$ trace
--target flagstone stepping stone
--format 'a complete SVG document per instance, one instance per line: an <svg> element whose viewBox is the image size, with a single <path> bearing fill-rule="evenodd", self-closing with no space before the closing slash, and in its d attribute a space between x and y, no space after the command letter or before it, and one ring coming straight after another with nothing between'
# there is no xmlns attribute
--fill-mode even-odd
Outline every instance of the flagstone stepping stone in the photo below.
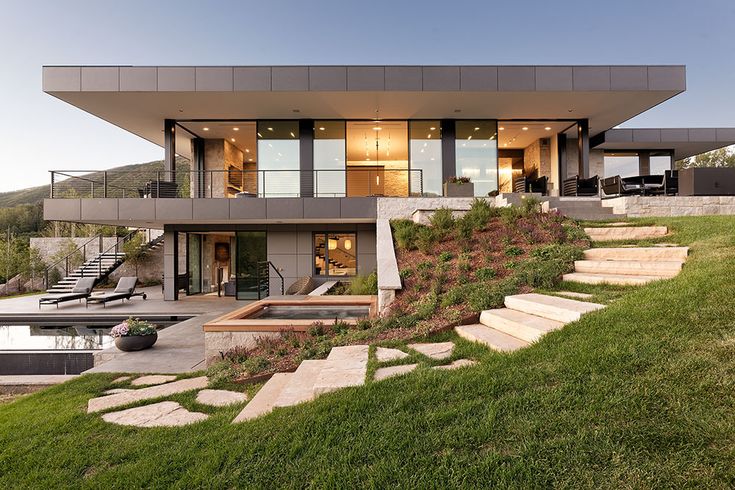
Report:
<svg viewBox="0 0 735 490"><path fill-rule="evenodd" d="M116 384L125 382L131 379L133 377L131 376L121 376L112 381L113 384Z"/></svg>
<svg viewBox="0 0 735 490"><path fill-rule="evenodd" d="M158 385L166 383L172 381L176 379L176 375L149 375L147 376L143 376L132 381L131 384L133 386L143 386Z"/></svg>
<svg viewBox="0 0 735 490"><path fill-rule="evenodd" d="M206 389L198 392L196 399L197 403L217 407L222 407L242 403L247 400L247 395L243 393L225 390L218 390Z"/></svg>
<svg viewBox="0 0 735 490"><path fill-rule="evenodd" d="M442 342L440 343L425 343L409 344L408 347L417 351L433 359L440 360L447 359L451 357L454 346L454 342Z"/></svg>
<svg viewBox="0 0 735 490"><path fill-rule="evenodd" d="M122 388L117 388L113 389L107 390L103 392L105 395L110 395L133 391L132 389Z"/></svg>
<svg viewBox="0 0 735 490"><path fill-rule="evenodd" d="M434 369L446 370L450 370L457 369L463 367L476 365L477 361L472 360L468 359L458 359L447 365L435 366Z"/></svg>
<svg viewBox="0 0 735 490"><path fill-rule="evenodd" d="M250 420L269 413L273 410L274 405L283 389L293 375L293 373L276 373L267 381L233 421L232 423L238 423Z"/></svg>
<svg viewBox="0 0 735 490"><path fill-rule="evenodd" d="M193 390L206 388L208 383L208 379L205 375L201 377L184 379L166 384L133 390L116 394L95 398L89 400L87 412L92 413L102 411L121 406L145 400L169 396L175 394Z"/></svg>
<svg viewBox="0 0 735 490"><path fill-rule="evenodd" d="M364 385L367 369L369 345L352 345L348 346L334 347L330 352L314 384L314 394L317 395L343 388Z"/></svg>
<svg viewBox="0 0 735 490"><path fill-rule="evenodd" d="M575 292L569 291L558 291L557 294L568 297L580 299L589 299L593 297L593 294Z"/></svg>
<svg viewBox="0 0 735 490"><path fill-rule="evenodd" d="M384 362L397 360L405 358L410 355L398 349L389 348L377 347L375 353L377 362Z"/></svg>
<svg viewBox="0 0 735 490"><path fill-rule="evenodd" d="M208 419L208 415L200 412L191 412L180 405L179 403L170 401L165 401L157 403L105 414L101 417L107 422L122 425L140 427L169 427L182 426Z"/></svg>
<svg viewBox="0 0 735 490"><path fill-rule="evenodd" d="M375 371L374 380L379 381L392 377L401 375L406 374L414 370L419 364L408 364L406 365L400 365L380 368Z"/></svg>

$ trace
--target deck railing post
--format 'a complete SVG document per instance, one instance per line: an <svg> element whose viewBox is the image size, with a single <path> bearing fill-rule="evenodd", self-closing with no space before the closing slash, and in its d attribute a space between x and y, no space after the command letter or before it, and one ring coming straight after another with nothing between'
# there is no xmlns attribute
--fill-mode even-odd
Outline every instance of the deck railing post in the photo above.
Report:
<svg viewBox="0 0 735 490"><path fill-rule="evenodd" d="M107 176L107 171L104 171L103 174L103 198L107 198L108 196Z"/></svg>
<svg viewBox="0 0 735 490"><path fill-rule="evenodd" d="M55 177L55 173L54 171L50 171L51 175L50 192L50 198L53 199L54 197L54 191Z"/></svg>

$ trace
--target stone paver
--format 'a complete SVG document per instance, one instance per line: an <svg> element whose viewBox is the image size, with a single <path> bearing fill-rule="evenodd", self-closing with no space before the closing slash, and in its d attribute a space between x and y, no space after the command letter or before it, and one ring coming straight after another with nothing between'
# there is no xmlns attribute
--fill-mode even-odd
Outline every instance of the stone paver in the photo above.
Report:
<svg viewBox="0 0 735 490"><path fill-rule="evenodd" d="M226 390L218 390L206 389L201 391L197 394L196 401L198 403L210 406L221 407L242 403L247 400L247 395L243 393Z"/></svg>
<svg viewBox="0 0 735 490"><path fill-rule="evenodd" d="M277 407L283 407L292 406L304 402L313 400L315 396L314 388L317 378L327 361L325 360L303 360L284 387L274 404Z"/></svg>
<svg viewBox="0 0 735 490"><path fill-rule="evenodd" d="M442 342L440 343L425 343L409 344L408 347L421 353L433 359L440 360L449 358L452 354L454 346L453 342Z"/></svg>
<svg viewBox="0 0 735 490"><path fill-rule="evenodd" d="M571 297L569 298L585 299L589 299L593 297L593 294L575 292L569 291L558 291L557 294L564 296Z"/></svg>
<svg viewBox="0 0 735 490"><path fill-rule="evenodd" d="M347 387L364 385L367 369L369 345L353 345L351 346L334 347L331 351L314 385L314 391L315 395L324 393Z"/></svg>
<svg viewBox="0 0 735 490"><path fill-rule="evenodd" d="M125 382L131 379L133 377L131 376L122 376L113 380L112 383L116 384Z"/></svg>
<svg viewBox="0 0 735 490"><path fill-rule="evenodd" d="M634 240L640 240L665 236L668 232L667 226L638 226L628 227L622 226L620 227L588 228L584 228L585 233L594 241Z"/></svg>
<svg viewBox="0 0 735 490"><path fill-rule="evenodd" d="M149 375L147 376L143 376L136 379L131 382L131 386L143 386L158 385L166 383L175 380L177 376L171 375Z"/></svg>
<svg viewBox="0 0 735 490"><path fill-rule="evenodd" d="M233 423L238 423L253 419L257 417L271 412L277 399L285 385L286 385L293 373L275 373L264 385L238 415L233 421Z"/></svg>
<svg viewBox="0 0 735 490"><path fill-rule="evenodd" d="M434 369L445 370L452 370L457 369L463 367L476 365L477 361L472 360L468 359L458 359L447 365L435 366Z"/></svg>
<svg viewBox="0 0 735 490"><path fill-rule="evenodd" d="M122 393L131 391L135 391L134 390L126 388L117 388L113 389L110 389L103 392L106 395L110 395Z"/></svg>
<svg viewBox="0 0 735 490"><path fill-rule="evenodd" d="M481 343L494 350L505 352L511 352L528 346L529 343L500 331L482 324L475 324L471 325L465 325L454 327L459 336L470 341Z"/></svg>
<svg viewBox="0 0 735 490"><path fill-rule="evenodd" d="M140 427L168 427L181 426L205 420L209 417L207 414L196 412L191 412L181 406L178 402L164 401L162 402L133 408L121 411L104 414L102 417L106 422L122 425Z"/></svg>
<svg viewBox="0 0 735 490"><path fill-rule="evenodd" d="M185 379L161 385L138 389L126 392L90 399L88 403L88 413L98 412L140 401L162 397L197 389L203 389L207 387L208 381L206 376L201 377Z"/></svg>
<svg viewBox="0 0 735 490"><path fill-rule="evenodd" d="M377 347L375 353L377 362L384 362L397 360L405 358L410 355L398 349L389 348Z"/></svg>
<svg viewBox="0 0 735 490"><path fill-rule="evenodd" d="M565 323L579 320L582 314L604 308L604 305L597 304L589 302L584 302L553 296L544 295L536 293L528 293L515 295L506 296L504 302L507 308Z"/></svg>
<svg viewBox="0 0 735 490"><path fill-rule="evenodd" d="M379 381L396 376L406 374L414 370L419 364L408 364L406 365L402 365L380 368L375 371L374 380Z"/></svg>

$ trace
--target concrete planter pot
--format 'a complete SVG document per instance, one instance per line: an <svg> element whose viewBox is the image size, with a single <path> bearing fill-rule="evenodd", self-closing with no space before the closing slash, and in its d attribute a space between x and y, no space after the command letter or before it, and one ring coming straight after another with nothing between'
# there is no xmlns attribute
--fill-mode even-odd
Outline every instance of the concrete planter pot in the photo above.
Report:
<svg viewBox="0 0 735 490"><path fill-rule="evenodd" d="M152 347L156 342L158 337L157 333L149 335L116 337L115 344L118 349L125 352L129 352L143 350Z"/></svg>
<svg viewBox="0 0 735 490"><path fill-rule="evenodd" d="M474 197L474 184L470 182L471 183L455 183L447 182L443 184L444 197Z"/></svg>

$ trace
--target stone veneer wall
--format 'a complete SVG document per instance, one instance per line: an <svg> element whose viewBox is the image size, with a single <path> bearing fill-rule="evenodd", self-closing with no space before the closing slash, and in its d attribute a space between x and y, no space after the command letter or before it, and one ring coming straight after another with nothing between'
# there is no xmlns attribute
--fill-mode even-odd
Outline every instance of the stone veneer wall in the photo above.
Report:
<svg viewBox="0 0 735 490"><path fill-rule="evenodd" d="M413 197L409 198L377 198L377 219L411 219L415 211L420 210L435 210L443 207L455 210L468 210L472 202L475 198L458 198L436 197ZM495 198L485 198L491 205L495 205Z"/></svg>
<svg viewBox="0 0 735 490"><path fill-rule="evenodd" d="M664 217L718 215L735 215L735 196L652 196L648 197L640 196L626 196L601 200L603 207L612 207L615 214L626 214L630 217Z"/></svg>
<svg viewBox="0 0 735 490"><path fill-rule="evenodd" d="M158 248L148 253L144 262L138 265L137 277L142 283L161 282L163 275L163 247L159 246ZM124 261L117 269L110 274L108 281L112 284L116 284L121 277L132 276L136 276L135 265Z"/></svg>
<svg viewBox="0 0 735 490"><path fill-rule="evenodd" d="M70 239L79 248L91 239L91 237L77 237L73 238L63 237L32 237L30 240L30 247L38 250L42 259L46 262L50 262L52 257L58 253ZM98 241L93 241L87 245L86 255L85 260L90 260L96 256L99 252L99 248ZM103 237L103 250L113 247L117 239L116 237Z"/></svg>

